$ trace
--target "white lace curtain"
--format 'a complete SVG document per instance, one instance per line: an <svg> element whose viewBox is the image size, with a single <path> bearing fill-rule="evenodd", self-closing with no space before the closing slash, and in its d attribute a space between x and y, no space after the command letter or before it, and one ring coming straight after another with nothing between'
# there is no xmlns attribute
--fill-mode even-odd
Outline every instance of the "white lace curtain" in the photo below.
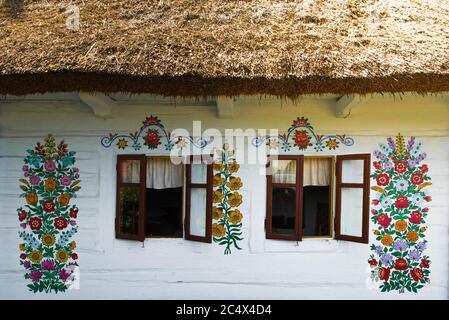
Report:
<svg viewBox="0 0 449 320"><path fill-rule="evenodd" d="M304 158L304 169L303 186L328 186L330 182L331 166L331 159L325 158ZM273 163L273 183L296 183L296 161L292 160L275 160Z"/></svg>
<svg viewBox="0 0 449 320"><path fill-rule="evenodd" d="M146 179L146 188L160 189L180 187L182 186L182 169L181 165L176 165L171 162L169 158L159 158L156 157L152 158L147 158Z"/></svg>

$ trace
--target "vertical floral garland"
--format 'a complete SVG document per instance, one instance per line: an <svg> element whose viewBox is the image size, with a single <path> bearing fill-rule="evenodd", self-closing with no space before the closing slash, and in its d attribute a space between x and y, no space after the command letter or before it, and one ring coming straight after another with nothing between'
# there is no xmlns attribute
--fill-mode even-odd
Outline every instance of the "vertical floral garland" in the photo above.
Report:
<svg viewBox="0 0 449 320"><path fill-rule="evenodd" d="M74 271L79 264L75 261L79 258L75 252L76 242L69 239L78 231L76 221L78 210L77 206L69 202L76 197L76 192L80 190L79 169L73 166L75 162L75 151L68 151L67 146L62 140L57 146L54 136L50 134L46 137L43 145L38 142L34 149L27 150L27 155L24 160L23 172L25 178L18 180L23 184L19 187L25 192L20 196L26 200L26 206L17 209L20 226L23 230L18 233L22 241L19 247L21 251L20 258L20 264L26 269L25 278L32 282L26 286L33 292L65 292L75 278Z"/></svg>
<svg viewBox="0 0 449 320"><path fill-rule="evenodd" d="M406 291L415 292L424 287L425 283L429 282L430 267L430 258L423 253L427 246L425 221L429 210L426 203L432 200L426 188L431 185L427 164L419 164L426 158L426 153L421 153L422 143L416 141L412 136L406 145L403 137L399 134L395 140L388 138L388 144L380 144L380 151L375 151L374 156L378 159L373 163L375 171L372 177L378 185L371 188L377 192L377 198L373 200L372 220L376 225L375 233L377 244L371 244L372 253L368 262L372 268L371 276L374 281L382 281L380 288L382 292L395 290L401 293Z"/></svg>
<svg viewBox="0 0 449 320"><path fill-rule="evenodd" d="M241 178L235 176L240 167L236 162L234 156L234 151L229 150L229 146L225 144L222 150L217 150L218 160L214 164L214 171L216 172L213 178L213 185L215 189L213 193L213 201L214 205L212 210L212 217L214 221L212 228L212 233L214 242L226 246L224 253L226 255L231 253L231 247L241 250L238 244L239 241L243 240L241 231L243 214L237 209L242 203L242 195L237 192L243 185Z"/></svg>

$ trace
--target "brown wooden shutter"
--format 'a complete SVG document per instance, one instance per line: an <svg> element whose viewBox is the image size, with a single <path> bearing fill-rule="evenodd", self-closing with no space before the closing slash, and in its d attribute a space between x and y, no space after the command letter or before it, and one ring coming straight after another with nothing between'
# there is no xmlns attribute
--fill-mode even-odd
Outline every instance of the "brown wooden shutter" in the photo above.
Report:
<svg viewBox="0 0 449 320"><path fill-rule="evenodd" d="M370 154L354 154L352 155L345 155L337 156L336 169L336 197L335 220L335 239L364 243L368 243L369 221L370 167Z"/></svg>
<svg viewBox="0 0 449 320"><path fill-rule="evenodd" d="M185 239L188 240L208 243L212 243L212 201L213 185L212 181L213 177L213 158L210 156L203 156L202 157L196 156L191 156L188 164L186 164L186 194L185 221L184 225L185 229ZM194 234L191 229L192 224L192 216L195 214L202 214L197 212L196 213L192 212L192 193L200 190L203 189L205 194L205 213L204 211L205 219L205 230L203 235L199 234ZM207 167L205 181L192 181L192 165L206 165Z"/></svg>
<svg viewBox="0 0 449 320"><path fill-rule="evenodd" d="M302 222L303 214L302 216L303 206L303 173L304 155L281 155L274 159L269 159L267 166L267 207L265 225L267 239L291 240L302 241ZM295 189L296 194L294 208L295 215L294 230L294 234L283 234L273 229L273 191L276 189L290 189ZM277 183L273 182L273 177L270 173L270 169L272 165L272 160L292 160L296 161L296 176L295 183Z"/></svg>
<svg viewBox="0 0 449 320"><path fill-rule="evenodd" d="M116 238L121 239L136 240L143 241L145 238L145 215L146 183L146 159L145 155L118 155L117 162L117 181L116 204L116 218L115 222ZM126 171L125 169L130 166L134 169Z"/></svg>

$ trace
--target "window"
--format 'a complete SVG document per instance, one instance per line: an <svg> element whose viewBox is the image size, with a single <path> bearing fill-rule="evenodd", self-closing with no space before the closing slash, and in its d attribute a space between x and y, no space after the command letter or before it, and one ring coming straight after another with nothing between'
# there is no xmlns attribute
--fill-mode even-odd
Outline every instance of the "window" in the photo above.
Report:
<svg viewBox="0 0 449 320"><path fill-rule="evenodd" d="M117 199L116 222L116 237L122 239L137 240L142 241L147 237L182 237L183 231L183 223L182 219L184 190L183 186L184 174L183 165L172 163L169 157L147 157L143 155L119 155L117 162ZM186 181L185 236L187 240L211 242L211 218L212 166L205 164L186 164Z"/></svg>
<svg viewBox="0 0 449 320"><path fill-rule="evenodd" d="M334 157L330 156L316 157L305 157L301 155L292 155L280 156L276 159L270 159L267 172L267 200L266 233L267 239L299 240L312 237L332 237L333 232L332 228L333 194L334 186L336 190L335 225L335 239L359 242L367 242L368 213L369 207L369 172L370 154L359 155L337 156L336 184L334 185Z"/></svg>
<svg viewBox="0 0 449 320"><path fill-rule="evenodd" d="M192 156L189 163L186 166L186 204L185 227L185 239L195 241L211 243L212 241L211 231L212 223L212 180L213 174L212 157L203 157L201 158Z"/></svg>

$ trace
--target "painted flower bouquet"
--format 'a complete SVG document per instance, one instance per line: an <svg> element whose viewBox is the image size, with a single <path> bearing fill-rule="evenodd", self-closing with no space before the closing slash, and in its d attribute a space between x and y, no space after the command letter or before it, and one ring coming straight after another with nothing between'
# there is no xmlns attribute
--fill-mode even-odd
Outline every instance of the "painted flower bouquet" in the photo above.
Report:
<svg viewBox="0 0 449 320"><path fill-rule="evenodd" d="M372 269L371 276L374 281L382 281L380 288L382 292L395 290L401 293L406 291L415 292L423 287L429 281L430 269L430 258L423 253L427 246L425 221L429 210L426 204L432 200L426 188L431 185L428 166L421 163L426 157L426 153L421 152L422 144L411 137L406 146L403 136L399 134L395 141L391 138L387 138L388 144L380 144L380 150L373 152L377 160L373 164L375 171L371 176L375 181L376 186L371 187L377 192L377 196L373 201L372 220L376 225L374 232L377 244L371 244L372 253L368 261Z"/></svg>
<svg viewBox="0 0 449 320"><path fill-rule="evenodd" d="M78 212L78 207L70 202L76 197L76 192L80 190L79 169L73 166L75 162L75 152L67 150L67 145L62 141L57 145L55 139L51 134L45 138L44 144L37 143L35 148L27 151L23 166L24 178L18 180L22 183L20 187L24 193L20 196L27 202L25 206L17 209L20 226L23 230L18 233L23 242L19 246L20 252L20 264L26 269L25 278L32 282L27 287L33 292L63 292L67 290L74 279L74 272L77 266L76 242L69 239L79 230L76 223Z"/></svg>
<svg viewBox="0 0 449 320"><path fill-rule="evenodd" d="M215 221L212 226L212 233L214 242L226 246L224 253L226 255L231 253L232 246L240 250L238 242L242 240L241 235L242 220L243 216L241 212L237 209L242 203L242 195L237 192L243 185L241 178L235 176L240 167L235 161L234 156L234 152L225 144L223 150L216 150L219 158L214 164L214 170L216 172L213 178L213 184L214 188L213 197L212 219Z"/></svg>

